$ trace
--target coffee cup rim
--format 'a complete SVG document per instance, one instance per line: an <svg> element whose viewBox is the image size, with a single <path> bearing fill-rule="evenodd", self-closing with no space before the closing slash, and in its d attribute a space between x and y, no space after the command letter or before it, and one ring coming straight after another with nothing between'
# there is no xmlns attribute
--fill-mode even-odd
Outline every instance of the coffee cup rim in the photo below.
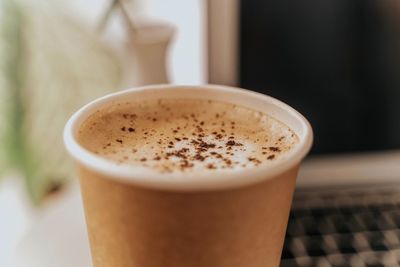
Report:
<svg viewBox="0 0 400 267"><path fill-rule="evenodd" d="M208 85L153 85L133 88L106 95L87 104L74 113L67 122L63 134L65 147L69 153L78 164L107 178L126 183L154 189L181 191L201 191L234 188L253 184L274 178L285 172L297 167L307 154L311 148L313 140L313 133L310 123L297 111L288 105L272 97L249 90L227 86L206 84ZM289 151L270 163L251 168L245 168L233 171L221 170L198 172L183 172L161 173L155 170L141 166L120 164L97 155L80 145L76 138L77 133L82 123L92 114L108 105L124 101L139 95L147 98L189 98L217 100L244 106L257 111L265 112L284 123L296 133L300 141Z"/></svg>

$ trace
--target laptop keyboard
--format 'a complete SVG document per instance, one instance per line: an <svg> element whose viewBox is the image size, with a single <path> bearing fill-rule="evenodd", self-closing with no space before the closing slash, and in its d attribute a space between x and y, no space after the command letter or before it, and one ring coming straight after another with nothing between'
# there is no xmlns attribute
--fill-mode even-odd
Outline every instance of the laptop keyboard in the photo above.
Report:
<svg viewBox="0 0 400 267"><path fill-rule="evenodd" d="M384 267L400 267L400 191L387 190L378 192L364 190L349 192L338 192L322 194L305 194L295 197L289 220L282 257L281 267Z"/></svg>

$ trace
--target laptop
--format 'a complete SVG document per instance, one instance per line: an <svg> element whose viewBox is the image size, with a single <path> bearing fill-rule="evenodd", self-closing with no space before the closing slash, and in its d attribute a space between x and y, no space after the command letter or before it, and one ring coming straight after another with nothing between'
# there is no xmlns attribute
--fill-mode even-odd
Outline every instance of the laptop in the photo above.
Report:
<svg viewBox="0 0 400 267"><path fill-rule="evenodd" d="M400 5L395 1L351 1L343 0L303 1L209 0L207 4L208 30L208 82L237 86L269 94L292 105L310 119L315 131L316 143L312 154L301 167L289 220L282 256L281 267L341 267L350 266L361 267L400 266L400 131L398 125L400 121L400 98L398 73L399 59L394 57L397 47L390 45L399 41L400 25L392 19L400 14Z"/></svg>

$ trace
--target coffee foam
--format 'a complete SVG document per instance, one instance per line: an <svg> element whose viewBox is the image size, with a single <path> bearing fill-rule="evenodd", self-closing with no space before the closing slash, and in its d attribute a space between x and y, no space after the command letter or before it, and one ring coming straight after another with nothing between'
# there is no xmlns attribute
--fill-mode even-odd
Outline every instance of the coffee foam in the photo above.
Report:
<svg viewBox="0 0 400 267"><path fill-rule="evenodd" d="M240 106L216 101L193 99L159 99L140 102L132 102L118 103L98 111L90 116L82 125L79 131L78 138L79 143L90 151L119 164L138 165L163 172L229 171L269 164L283 157L285 153L298 143L298 137L290 128L277 120L266 114Z"/></svg>

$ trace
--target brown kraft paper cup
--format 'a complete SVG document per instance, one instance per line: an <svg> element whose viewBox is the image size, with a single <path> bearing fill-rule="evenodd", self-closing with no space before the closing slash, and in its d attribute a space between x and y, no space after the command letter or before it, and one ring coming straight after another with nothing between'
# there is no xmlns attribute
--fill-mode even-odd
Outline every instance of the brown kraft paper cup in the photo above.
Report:
<svg viewBox="0 0 400 267"><path fill-rule="evenodd" d="M215 267L278 267L299 164L309 150L312 142L312 132L309 124L301 115L288 106L272 98L245 90L213 85L201 86L172 86L163 85L137 88L104 97L89 104L73 115L66 127L64 137L67 149L77 161L93 263L94 267ZM209 173L203 177L191 177L186 177L167 179L164 174L146 172L133 167L125 169L87 151L76 142L75 135L81 123L91 114L102 106L114 103L121 99L159 97L186 97L185 93L192 98L219 99L268 113L283 122L296 132L300 139L299 143L284 158L269 166L239 171L234 174Z"/></svg>

